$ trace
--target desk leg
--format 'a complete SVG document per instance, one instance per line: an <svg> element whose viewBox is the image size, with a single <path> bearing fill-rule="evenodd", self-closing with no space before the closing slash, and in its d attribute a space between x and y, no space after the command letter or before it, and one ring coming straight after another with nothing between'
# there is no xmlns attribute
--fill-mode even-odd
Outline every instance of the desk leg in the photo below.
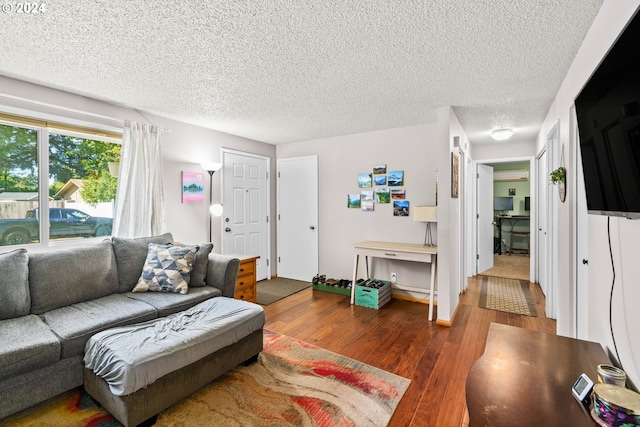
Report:
<svg viewBox="0 0 640 427"><path fill-rule="evenodd" d="M436 268L437 258L435 255L432 255L432 261L430 264L430 275L431 273L430 282L430 298L428 318L429 322L433 320L433 311L434 305L436 300L434 291L435 291Z"/></svg>
<svg viewBox="0 0 640 427"><path fill-rule="evenodd" d="M365 256L366 272L366 278L369 279L371 278L370 273L370 263L369 256Z"/></svg>
<svg viewBox="0 0 640 427"><path fill-rule="evenodd" d="M354 305L355 299L355 288L356 284L358 267L359 259L359 254L355 253L354 263L353 276L351 292L350 303Z"/></svg>
<svg viewBox="0 0 640 427"><path fill-rule="evenodd" d="M498 254L501 255L502 253L502 219L498 218L497 221L498 226L499 230L499 247Z"/></svg>

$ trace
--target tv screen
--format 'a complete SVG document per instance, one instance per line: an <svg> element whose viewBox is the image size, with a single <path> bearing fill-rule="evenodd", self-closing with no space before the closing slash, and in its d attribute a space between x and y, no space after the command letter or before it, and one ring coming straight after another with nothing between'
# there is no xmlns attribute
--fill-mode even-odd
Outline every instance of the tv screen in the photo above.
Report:
<svg viewBox="0 0 640 427"><path fill-rule="evenodd" d="M575 100L575 104L585 185L587 206L589 213L640 218L640 14L636 14L616 41Z"/></svg>
<svg viewBox="0 0 640 427"><path fill-rule="evenodd" d="M511 197L495 197L494 200L494 210L505 211L509 210L513 210L513 198Z"/></svg>

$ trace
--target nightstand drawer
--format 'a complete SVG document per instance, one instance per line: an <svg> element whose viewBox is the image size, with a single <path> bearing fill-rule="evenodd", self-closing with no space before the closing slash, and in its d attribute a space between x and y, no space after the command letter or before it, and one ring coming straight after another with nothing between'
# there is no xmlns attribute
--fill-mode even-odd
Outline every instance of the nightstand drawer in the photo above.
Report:
<svg viewBox="0 0 640 427"><path fill-rule="evenodd" d="M236 292L242 291L246 289L251 289L255 287L256 283L253 275L250 276L238 277L236 281L236 286L235 288Z"/></svg>
<svg viewBox="0 0 640 427"><path fill-rule="evenodd" d="M255 288L249 288L242 291L240 291L236 290L235 295L235 299L238 299L250 302L256 302L256 299Z"/></svg>
<svg viewBox="0 0 640 427"><path fill-rule="evenodd" d="M241 262L239 268L238 275L238 279L245 276L250 275L254 276L253 275L255 271L256 265L255 261L252 261L248 262Z"/></svg>
<svg viewBox="0 0 640 427"><path fill-rule="evenodd" d="M257 292L256 288L257 284L256 275L257 268L256 267L256 260L260 257L246 257L238 256L240 263L236 280L234 298L256 303L257 299Z"/></svg>

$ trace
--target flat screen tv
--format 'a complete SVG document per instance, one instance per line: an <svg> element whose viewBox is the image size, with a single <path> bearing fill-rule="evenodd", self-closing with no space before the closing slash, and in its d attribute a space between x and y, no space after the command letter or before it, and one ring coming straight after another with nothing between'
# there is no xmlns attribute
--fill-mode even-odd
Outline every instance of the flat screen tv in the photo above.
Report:
<svg viewBox="0 0 640 427"><path fill-rule="evenodd" d="M494 210L503 211L508 211L513 210L513 197L494 197Z"/></svg>
<svg viewBox="0 0 640 427"><path fill-rule="evenodd" d="M589 213L596 214L640 218L640 13L636 13L585 85L575 100L575 104L585 185L587 206Z"/></svg>

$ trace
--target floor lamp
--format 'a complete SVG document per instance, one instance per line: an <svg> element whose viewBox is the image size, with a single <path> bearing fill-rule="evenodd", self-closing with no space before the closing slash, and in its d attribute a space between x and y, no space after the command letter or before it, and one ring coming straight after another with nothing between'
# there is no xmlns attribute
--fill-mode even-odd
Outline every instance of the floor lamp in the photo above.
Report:
<svg viewBox="0 0 640 427"><path fill-rule="evenodd" d="M433 206L418 206L414 207L413 214L413 220L415 221L426 222L426 228L425 233L424 246L434 247L436 245L433 243L430 224L433 222L437 222L437 207Z"/></svg>
<svg viewBox="0 0 640 427"><path fill-rule="evenodd" d="M221 205L212 205L213 196L213 192L212 181L213 175L216 171L221 170L222 164L217 162L205 162L201 164L202 168L208 172L210 177L210 183L209 206L210 215L221 216L221 210L220 212ZM212 225L211 216L209 218L209 242L213 241L212 240Z"/></svg>

